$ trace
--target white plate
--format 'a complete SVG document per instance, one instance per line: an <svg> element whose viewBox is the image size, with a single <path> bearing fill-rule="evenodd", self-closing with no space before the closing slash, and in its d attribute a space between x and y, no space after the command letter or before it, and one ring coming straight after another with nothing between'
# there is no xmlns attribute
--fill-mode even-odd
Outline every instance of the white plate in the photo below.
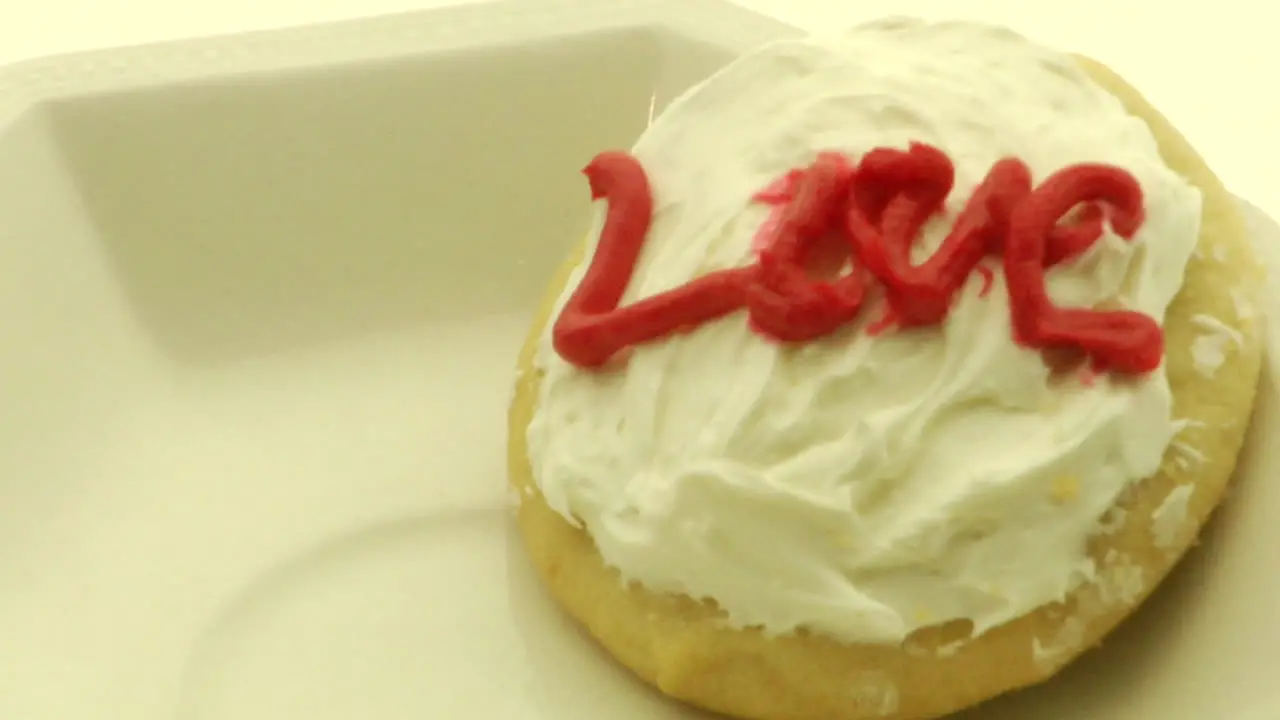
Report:
<svg viewBox="0 0 1280 720"><path fill-rule="evenodd" d="M470 7L382 21L58 59L0 71L0 499L0 719L9 720L419 720L430 718L586 720L696 717L635 683L562 618L539 587L510 528L505 491L503 420L513 358L534 298L585 220L587 197L576 169L599 148L629 145L652 109L735 54L787 29L712 0L565 1ZM1275 461L1258 451L1209 540L1150 607L1106 647L1055 683L973 714L970 718L1273 718L1280 710L1267 667L1280 659L1279 578L1270 568L1280 494L1266 478Z"/></svg>

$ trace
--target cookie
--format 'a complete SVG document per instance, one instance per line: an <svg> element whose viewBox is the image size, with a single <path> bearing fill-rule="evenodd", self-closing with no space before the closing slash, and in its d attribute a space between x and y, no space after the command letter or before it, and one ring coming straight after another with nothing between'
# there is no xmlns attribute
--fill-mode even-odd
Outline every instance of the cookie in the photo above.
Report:
<svg viewBox="0 0 1280 720"><path fill-rule="evenodd" d="M938 717L1048 678L1099 641L1151 593L1194 540L1228 486L1251 414L1261 361L1260 324L1250 303L1261 278L1232 198L1185 139L1124 80L1093 60L1057 55L999 28L896 20L859 28L837 38L786 41L746 56L675 102L634 149L653 186L653 221L624 305L705 275L751 266L772 211L759 190L831 149L851 158L920 141L948 152L956 173L951 197L925 230L944 238L998 157L1025 157L1036 182L1072 163L1113 163L1138 181L1146 198L1144 225L1126 240L1109 229L1097 248L1045 272L1056 303L1132 304L1157 321L1163 340L1161 367L1137 377L1064 373L1015 338L1019 297L993 261L994 288L971 272L943 321L876 332L877 310L893 291L870 289L858 318L806 343L764 337L743 310L721 314L693 329L637 345L600 367L576 366L557 355L552 328L582 280L602 223L553 281L522 352L509 421L509 476L521 499L517 518L531 558L555 599L622 663L664 693L702 708L753 720L901 720Z"/></svg>

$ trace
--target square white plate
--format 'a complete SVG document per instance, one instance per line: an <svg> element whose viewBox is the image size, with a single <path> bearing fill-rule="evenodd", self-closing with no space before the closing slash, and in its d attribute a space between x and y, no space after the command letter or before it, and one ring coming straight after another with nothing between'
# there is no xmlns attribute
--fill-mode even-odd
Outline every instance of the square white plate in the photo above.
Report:
<svg viewBox="0 0 1280 720"><path fill-rule="evenodd" d="M588 198L577 170L598 149L629 146L653 110L735 54L790 30L714 0L530 1L514 5L458 8L409 17L63 58L0 70L0 487L0 719L9 720L418 720L439 718L583 720L700 717L654 695L605 658L546 599L511 532L504 474L504 415L514 356L534 301L566 248L585 228ZM1238 487L1203 545L1135 621L1057 681L966 715L967 720L1280 718L1280 692L1270 679L1280 658L1280 579L1270 559L1280 540L1280 491L1271 480L1274 388L1269 378L1251 452ZM1280 229L1255 213L1255 233L1280 243Z"/></svg>

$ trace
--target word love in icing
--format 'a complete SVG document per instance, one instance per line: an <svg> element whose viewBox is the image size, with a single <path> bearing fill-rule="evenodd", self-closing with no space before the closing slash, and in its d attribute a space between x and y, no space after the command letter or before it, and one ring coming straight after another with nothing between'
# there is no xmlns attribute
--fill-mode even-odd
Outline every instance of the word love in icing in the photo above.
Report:
<svg viewBox="0 0 1280 720"><path fill-rule="evenodd" d="M840 153L821 153L809 167L792 171L754 198L776 207L755 240L759 260L752 265L710 272L676 288L621 307L654 214L652 193L642 165L622 151L601 153L584 169L594 199L607 199L608 209L600 239L582 280L551 329L554 349L568 362L583 368L599 368L624 349L684 332L744 308L752 329L778 342L804 342L827 335L857 318L875 288L882 294L883 315L867 326L868 333L935 325L945 318L957 294L974 271L983 278L982 295L992 287L992 270L980 263L990 255L1000 256L1008 292L1014 341L1030 349L1074 351L1088 359L1094 372L1145 373L1160 367L1164 349L1163 331L1153 318L1133 311L1058 307L1047 295L1045 269L1082 254L1101 237L1105 217L1117 235L1130 240L1145 220L1143 193L1135 177L1120 168L1099 164L1079 164L1059 170L1034 187L1028 166L1016 157L997 161L970 198L936 252L919 264L911 262L912 246L927 221L941 212L954 184L954 166L945 152L916 142L906 150L879 147L855 163ZM832 280L815 277L806 269L820 242L834 234L847 244L852 266Z"/></svg>

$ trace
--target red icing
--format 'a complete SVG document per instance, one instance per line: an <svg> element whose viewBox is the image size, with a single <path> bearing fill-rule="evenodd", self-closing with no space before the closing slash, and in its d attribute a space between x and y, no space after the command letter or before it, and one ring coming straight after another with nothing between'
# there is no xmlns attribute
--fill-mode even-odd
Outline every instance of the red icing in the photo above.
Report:
<svg viewBox="0 0 1280 720"><path fill-rule="evenodd" d="M938 248L919 264L912 260L914 240L943 210L954 183L954 167L943 151L917 142L905 150L882 148L867 153L856 165L841 153L821 153L809 167L789 172L752 198L773 207L753 242L759 260L751 266L712 272L677 288L619 307L638 260L653 212L652 192L639 161L622 152L601 153L585 169L595 199L607 198L609 206L600 240L582 281L552 327L555 350L571 364L596 368L627 347L685 331L743 308L754 331L780 342L805 342L831 333L858 317L874 282L883 293L883 314L867 326L868 332L936 325L945 318L957 295L975 271L981 277L980 296L988 295L994 277L984 258L1001 255L1010 301L1014 340L1030 349L1083 352L1096 372L1144 373L1159 367L1163 353L1163 332L1153 319L1132 311L1059 308L1047 297L1044 269L1082 254L1102 235L1107 207L1113 230L1130 239L1144 221L1142 189L1131 175L1115 167L1085 164L1064 168L1036 187L1024 162L1010 157L995 164L975 190ZM848 247L854 266L830 280L812 277L806 266L821 241L835 233Z"/></svg>
<svg viewBox="0 0 1280 720"><path fill-rule="evenodd" d="M601 153L584 170L590 185L593 199L608 198L609 208L601 237L583 280L565 305L553 329L553 346L569 362L584 367L598 367L627 347L689 329L739 309L743 306L746 286L743 279L754 272L751 268L719 271L704 275L677 289L654 295L624 307L618 306L634 272L651 221L653 204L648 181L641 165L630 155L618 152Z"/></svg>
<svg viewBox="0 0 1280 720"><path fill-rule="evenodd" d="M793 184L793 194L777 220L777 232L760 252L756 271L747 282L746 302L749 323L758 332L779 341L800 342L827 335L855 318L861 309L866 291L864 276L857 268L831 281L811 279L805 269L806 262L824 234L838 227L855 174L855 168L843 155L824 152Z"/></svg>
<svg viewBox="0 0 1280 720"><path fill-rule="evenodd" d="M1046 296L1044 269L1049 254L1048 237L1056 222L1080 203L1103 203L1111 208L1111 226L1119 236L1131 239L1145 220L1142 189L1131 175L1117 168L1101 165L1077 165L1054 173L1012 210L1003 261L1009 292L1014 339L1025 346L1041 348L1075 348L1085 353L1096 372L1143 373L1159 366L1164 350L1162 329L1151 317L1132 311L1059 308Z"/></svg>

